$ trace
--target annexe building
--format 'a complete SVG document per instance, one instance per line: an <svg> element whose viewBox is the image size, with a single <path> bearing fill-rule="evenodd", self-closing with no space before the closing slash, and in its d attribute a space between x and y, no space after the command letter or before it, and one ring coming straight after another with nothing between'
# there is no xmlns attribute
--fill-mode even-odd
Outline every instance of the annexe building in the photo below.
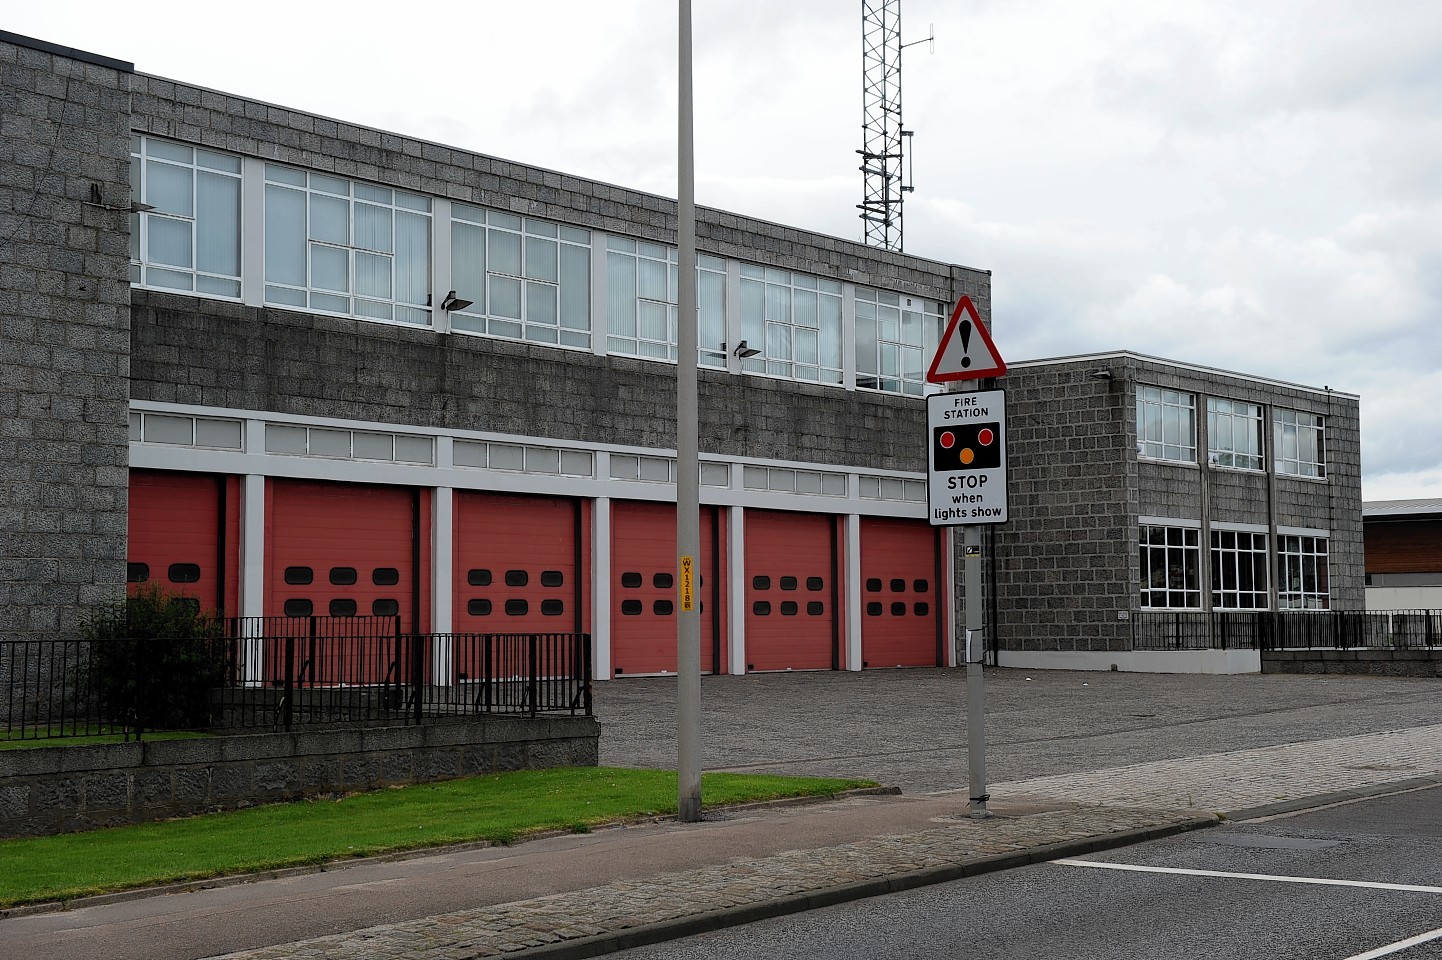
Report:
<svg viewBox="0 0 1442 960"><path fill-rule="evenodd" d="M5 327L2 606L15 634L49 635L72 628L79 611L143 583L186 592L230 616L392 615L410 632L590 632L598 678L674 671L674 419L677 281L674 201L138 73L128 63L2 33L6 261L0 291ZM948 536L925 522L922 373L950 305L964 293L989 315L989 274L705 209L698 225L703 554L700 558L704 669L728 672L945 664L951 602Z"/></svg>
<svg viewBox="0 0 1442 960"><path fill-rule="evenodd" d="M1010 522L995 534L993 571L997 587L993 621L1001 665L1180 672L1255 672L1261 668L1256 650L1184 649L1177 626L1215 612L1362 610L1363 570L1358 397L1352 395L1121 352L1013 363L1004 380L1008 395Z"/></svg>

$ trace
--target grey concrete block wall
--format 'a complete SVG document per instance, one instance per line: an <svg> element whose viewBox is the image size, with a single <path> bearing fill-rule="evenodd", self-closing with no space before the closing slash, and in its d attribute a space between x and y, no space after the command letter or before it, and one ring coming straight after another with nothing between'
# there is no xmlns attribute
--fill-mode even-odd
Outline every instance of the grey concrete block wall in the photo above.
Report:
<svg viewBox="0 0 1442 960"><path fill-rule="evenodd" d="M1033 651L1126 649L1130 627L1117 613L1130 610L1128 569L1135 549L1135 509L1130 503L1128 471L1136 466L1125 450L1130 445L1123 384L1088 377L1095 363L1013 368L999 383L1007 391L1008 521L995 534L997 614L994 636L1001 649Z"/></svg>
<svg viewBox="0 0 1442 960"><path fill-rule="evenodd" d="M123 590L127 507L129 331L129 108L132 65L0 32L0 236L5 250L0 267L0 526L5 540L0 562L0 611L6 638L39 638L72 628L80 615Z"/></svg>
<svg viewBox="0 0 1442 960"><path fill-rule="evenodd" d="M487 719L406 727L319 729L287 733L258 733L189 740L162 740L95 746L63 746L11 751L0 754L0 836L38 836L163 819L274 802L439 781L477 774L568 766L597 765L600 724L594 717L556 717Z"/></svg>
<svg viewBox="0 0 1442 960"><path fill-rule="evenodd" d="M306 415L674 449L675 366L620 357L605 357L504 340L450 334L135 290L131 395L138 399ZM924 406L919 399L704 370L700 371L701 451L718 454L915 471L923 469Z"/></svg>

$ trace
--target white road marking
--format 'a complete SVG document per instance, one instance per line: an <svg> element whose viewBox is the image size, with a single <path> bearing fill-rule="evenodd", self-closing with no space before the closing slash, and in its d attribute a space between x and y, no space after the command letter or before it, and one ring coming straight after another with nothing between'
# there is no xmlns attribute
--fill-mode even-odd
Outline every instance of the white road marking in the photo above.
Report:
<svg viewBox="0 0 1442 960"><path fill-rule="evenodd" d="M1371 951L1346 958L1346 960L1374 960L1442 937L1442 929L1438 929L1414 937L1377 948Z"/></svg>
<svg viewBox="0 0 1442 960"><path fill-rule="evenodd" d="M1050 862L1072 866L1127 871L1288 883L1350 887L1397 891L1442 894L1442 887L1322 878L1297 877L1162 867L1070 859L1059 859Z"/></svg>

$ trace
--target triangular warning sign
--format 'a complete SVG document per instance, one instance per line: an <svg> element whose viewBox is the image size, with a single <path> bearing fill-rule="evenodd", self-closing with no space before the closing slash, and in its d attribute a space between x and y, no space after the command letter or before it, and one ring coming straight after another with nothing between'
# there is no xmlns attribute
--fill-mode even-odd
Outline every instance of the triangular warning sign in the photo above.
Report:
<svg viewBox="0 0 1442 960"><path fill-rule="evenodd" d="M928 383L943 383L1000 376L1006 372L1006 364L998 353L969 296L961 296L944 332L926 376Z"/></svg>

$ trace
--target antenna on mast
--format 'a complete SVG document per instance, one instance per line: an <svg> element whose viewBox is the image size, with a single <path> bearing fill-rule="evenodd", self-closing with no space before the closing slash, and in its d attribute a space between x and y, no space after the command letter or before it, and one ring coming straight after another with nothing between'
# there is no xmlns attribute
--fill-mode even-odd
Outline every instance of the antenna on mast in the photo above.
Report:
<svg viewBox="0 0 1442 960"><path fill-rule="evenodd" d="M901 110L901 50L925 41L934 49L934 24L927 39L903 45L900 32L900 0L862 0L863 105L863 148L856 151L862 157L863 201L858 207L864 227L864 243L897 252L903 247L903 210L905 194L915 191L908 161L912 132L903 128Z"/></svg>

